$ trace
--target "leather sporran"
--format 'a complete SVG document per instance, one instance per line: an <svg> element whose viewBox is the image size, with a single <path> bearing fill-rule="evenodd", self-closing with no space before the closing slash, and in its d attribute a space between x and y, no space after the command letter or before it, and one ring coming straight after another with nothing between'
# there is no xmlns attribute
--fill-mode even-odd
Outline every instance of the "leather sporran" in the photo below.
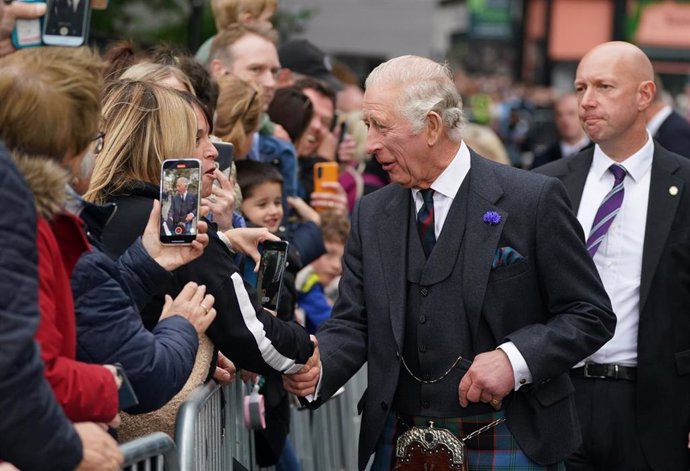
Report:
<svg viewBox="0 0 690 471"><path fill-rule="evenodd" d="M431 423L429 427L413 427L399 436L396 442L395 465L393 469L397 471L468 471L466 456L465 444L448 430L441 428L434 428Z"/></svg>

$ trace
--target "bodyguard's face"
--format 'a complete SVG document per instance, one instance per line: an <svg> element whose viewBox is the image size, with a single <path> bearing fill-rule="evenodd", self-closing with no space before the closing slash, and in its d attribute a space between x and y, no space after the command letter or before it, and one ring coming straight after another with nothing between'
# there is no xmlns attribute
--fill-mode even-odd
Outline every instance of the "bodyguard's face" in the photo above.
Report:
<svg viewBox="0 0 690 471"><path fill-rule="evenodd" d="M419 187L425 188L434 180L430 176L430 166L427 162L430 150L426 142L424 131L415 135L409 122L396 110L396 99L399 94L399 89L382 83L371 86L365 91L363 107L363 118L368 130L366 143L367 153L372 154L388 174L391 181L397 183L406 188Z"/></svg>

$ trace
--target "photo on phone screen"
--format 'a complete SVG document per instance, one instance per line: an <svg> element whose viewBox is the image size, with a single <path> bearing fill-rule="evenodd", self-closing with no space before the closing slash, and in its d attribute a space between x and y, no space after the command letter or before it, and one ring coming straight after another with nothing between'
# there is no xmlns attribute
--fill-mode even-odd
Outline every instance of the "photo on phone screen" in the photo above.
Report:
<svg viewBox="0 0 690 471"><path fill-rule="evenodd" d="M283 281L283 277L287 263L287 258L288 242L284 241L266 241L261 244L261 258L258 276L257 289L261 305L268 309L277 310Z"/></svg>
<svg viewBox="0 0 690 471"><path fill-rule="evenodd" d="M213 144L216 148L218 152L217 162L219 166L219 170L224 171L230 167L232 163L234 155L234 147L232 143L222 142L214 142Z"/></svg>
<svg viewBox="0 0 690 471"><path fill-rule="evenodd" d="M48 45L63 46L80 46L86 43L90 16L90 0L48 0L47 8L45 16L43 34L43 42Z"/></svg>
<svg viewBox="0 0 690 471"><path fill-rule="evenodd" d="M190 244L196 237L199 212L201 173L200 161L196 159L185 159L181 160L167 160L163 162L160 190L161 213L160 232L160 241L165 244Z"/></svg>

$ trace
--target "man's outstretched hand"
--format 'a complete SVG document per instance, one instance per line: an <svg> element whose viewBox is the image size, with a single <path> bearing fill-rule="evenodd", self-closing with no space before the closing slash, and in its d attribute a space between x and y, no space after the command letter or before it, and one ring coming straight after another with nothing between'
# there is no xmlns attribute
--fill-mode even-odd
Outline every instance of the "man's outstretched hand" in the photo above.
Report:
<svg viewBox="0 0 690 471"><path fill-rule="evenodd" d="M314 345L314 352L305 365L299 372L291 375L283 375L283 384L286 390L294 394L299 397L304 397L315 394L316 389L320 376L321 364L318 342L315 336L311 335L310 337Z"/></svg>

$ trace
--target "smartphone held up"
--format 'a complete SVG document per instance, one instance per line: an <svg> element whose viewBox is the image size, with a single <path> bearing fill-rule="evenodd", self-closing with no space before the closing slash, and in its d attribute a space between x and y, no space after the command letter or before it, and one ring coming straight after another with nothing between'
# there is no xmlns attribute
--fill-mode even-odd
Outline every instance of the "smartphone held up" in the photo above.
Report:
<svg viewBox="0 0 690 471"><path fill-rule="evenodd" d="M161 214L160 227L160 241L164 244L190 244L196 239L199 210L201 179L201 162L196 159L181 159L177 160L165 160L163 164L160 187Z"/></svg>
<svg viewBox="0 0 690 471"><path fill-rule="evenodd" d="M92 7L91 0L47 0L46 12L42 18L17 20L11 36L12 45L16 48L32 47L44 45L53 46L66 46L77 47L86 44L89 33L89 27ZM38 3L46 0L21 0L25 3Z"/></svg>

